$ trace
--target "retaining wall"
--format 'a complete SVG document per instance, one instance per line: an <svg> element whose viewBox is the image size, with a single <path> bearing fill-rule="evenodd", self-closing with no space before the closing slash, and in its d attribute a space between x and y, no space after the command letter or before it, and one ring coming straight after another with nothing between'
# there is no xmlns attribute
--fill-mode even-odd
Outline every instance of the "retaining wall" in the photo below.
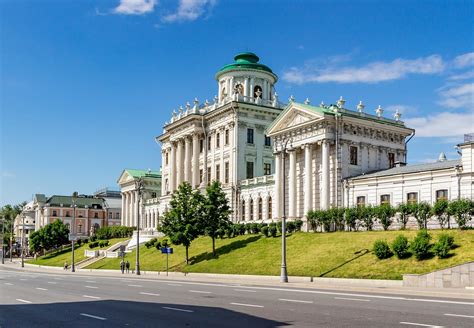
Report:
<svg viewBox="0 0 474 328"><path fill-rule="evenodd" d="M407 274L403 275L403 286L410 287L421 287L444 288L465 288L474 287L474 262L468 262L463 264L425 274Z"/></svg>

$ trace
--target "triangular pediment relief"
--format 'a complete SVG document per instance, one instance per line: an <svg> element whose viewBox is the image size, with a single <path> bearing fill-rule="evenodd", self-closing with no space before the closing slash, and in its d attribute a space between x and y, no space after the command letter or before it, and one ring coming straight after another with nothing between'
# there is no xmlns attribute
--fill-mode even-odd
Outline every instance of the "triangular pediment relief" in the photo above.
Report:
<svg viewBox="0 0 474 328"><path fill-rule="evenodd" d="M124 170L118 180L118 184L121 185L134 180L133 176L129 174L126 170Z"/></svg>
<svg viewBox="0 0 474 328"><path fill-rule="evenodd" d="M293 106L288 108L278 116L268 130L266 134L273 134L282 131L298 127L306 124L312 122L322 119L324 116L321 114L308 110L304 108L298 108L297 106Z"/></svg>

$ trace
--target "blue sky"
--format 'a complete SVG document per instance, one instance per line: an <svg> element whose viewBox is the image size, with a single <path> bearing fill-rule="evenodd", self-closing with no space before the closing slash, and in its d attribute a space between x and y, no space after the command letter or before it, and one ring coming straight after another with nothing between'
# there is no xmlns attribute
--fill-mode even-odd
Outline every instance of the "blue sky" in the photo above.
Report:
<svg viewBox="0 0 474 328"><path fill-rule="evenodd" d="M409 163L416 163L435 160L442 150L451 158L457 157L453 145L462 141L463 133L474 132L473 99L474 90L473 1L208 1L204 0L16 1L2 0L0 4L1 36L1 135L1 176L0 205L30 200L34 193L56 194L91 193L103 186L116 186L116 180L124 168L160 169L160 147L154 141L173 110L196 97L200 100L211 99L217 91L214 75L220 67L232 61L235 54L242 51L253 51L280 77L276 87L281 100L286 100L291 94L301 103L307 97L314 103L334 103L341 95L347 100L346 108L354 108L361 99L370 113L380 104L388 117L398 108L408 126L417 128L417 135L409 144Z"/></svg>

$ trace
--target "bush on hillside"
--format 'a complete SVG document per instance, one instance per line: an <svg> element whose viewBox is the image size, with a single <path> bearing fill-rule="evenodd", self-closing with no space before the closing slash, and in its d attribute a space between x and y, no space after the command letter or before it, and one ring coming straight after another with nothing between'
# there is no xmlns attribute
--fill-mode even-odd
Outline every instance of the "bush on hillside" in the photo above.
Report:
<svg viewBox="0 0 474 328"><path fill-rule="evenodd" d="M134 227L116 226L107 226L109 227L105 227L99 228L91 238L100 239L105 240L115 238L126 238L131 237L135 228Z"/></svg>
<svg viewBox="0 0 474 328"><path fill-rule="evenodd" d="M254 234L258 234L260 232L259 225L256 223L252 223L251 226L251 232Z"/></svg>
<svg viewBox="0 0 474 328"><path fill-rule="evenodd" d="M93 241L89 243L89 248L92 249L97 247L98 245L99 247L99 242L97 241Z"/></svg>
<svg viewBox="0 0 474 328"><path fill-rule="evenodd" d="M294 221L290 221L286 222L286 231L289 233L293 233L295 230L295 225Z"/></svg>
<svg viewBox="0 0 474 328"><path fill-rule="evenodd" d="M374 253L377 257L379 259L386 259L392 256L393 253L392 253L388 244L385 240L377 240L374 242L373 249Z"/></svg>
<svg viewBox="0 0 474 328"><path fill-rule="evenodd" d="M298 219L294 221L295 225L295 230L296 232L301 231L301 229L303 225L303 221L300 219Z"/></svg>
<svg viewBox="0 0 474 328"><path fill-rule="evenodd" d="M269 227L267 226L263 226L261 229L262 234L266 237L269 237L270 236L269 231Z"/></svg>
<svg viewBox="0 0 474 328"><path fill-rule="evenodd" d="M403 235L398 235L392 243L392 248L391 246L393 253L398 257L396 258L402 259L406 258L410 255L409 250L409 246L408 239Z"/></svg>
<svg viewBox="0 0 474 328"><path fill-rule="evenodd" d="M443 234L439 235L438 240L433 247L433 251L436 256L441 259L449 257L449 252L452 248L454 244L454 238L451 236L447 234Z"/></svg>
<svg viewBox="0 0 474 328"><path fill-rule="evenodd" d="M430 243L431 237L427 231L425 230L420 230L417 234L415 238L412 242L410 247L412 252L415 256L417 260L422 260L428 258L430 255Z"/></svg>
<svg viewBox="0 0 474 328"><path fill-rule="evenodd" d="M276 237L278 230L276 224L270 224L269 229L269 233L272 237Z"/></svg>

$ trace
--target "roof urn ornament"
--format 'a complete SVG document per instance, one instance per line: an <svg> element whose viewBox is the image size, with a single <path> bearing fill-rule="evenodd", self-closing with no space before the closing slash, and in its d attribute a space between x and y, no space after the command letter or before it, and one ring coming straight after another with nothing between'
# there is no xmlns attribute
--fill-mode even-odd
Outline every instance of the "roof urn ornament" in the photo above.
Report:
<svg viewBox="0 0 474 328"><path fill-rule="evenodd" d="M446 156L444 152L441 152L438 159L439 162L442 162L447 160Z"/></svg>
<svg viewBox="0 0 474 328"><path fill-rule="evenodd" d="M190 101L186 102L186 106L185 104L186 108L186 112L188 112L190 110L191 106L189 102Z"/></svg>
<svg viewBox="0 0 474 328"><path fill-rule="evenodd" d="M357 109L359 113L363 113L365 106L361 100L357 106Z"/></svg>
<svg viewBox="0 0 474 328"><path fill-rule="evenodd" d="M218 101L218 97L216 94L214 97L214 102L217 103Z"/></svg>
<svg viewBox="0 0 474 328"><path fill-rule="evenodd" d="M289 102L294 102L295 100L295 98L292 94L289 99Z"/></svg>
<svg viewBox="0 0 474 328"><path fill-rule="evenodd" d="M206 99L204 105L206 107L208 107L210 104L211 103L207 100L209 99Z"/></svg>
<svg viewBox="0 0 474 328"><path fill-rule="evenodd" d="M310 103L310 102L309 98L306 98L304 102L305 105L309 105Z"/></svg>
<svg viewBox="0 0 474 328"><path fill-rule="evenodd" d="M380 118L382 115L384 111L380 105L379 105L375 112L376 112L377 117Z"/></svg>
<svg viewBox="0 0 474 328"><path fill-rule="evenodd" d="M399 121L402 114L400 113L398 109L397 108L395 114L394 112L394 117L397 122Z"/></svg>
<svg viewBox="0 0 474 328"><path fill-rule="evenodd" d="M184 110L182 106L180 106L178 110L180 116L181 114L182 116L183 110Z"/></svg>
<svg viewBox="0 0 474 328"><path fill-rule="evenodd" d="M325 107L325 105L324 101L321 101L320 105L319 106L323 108Z"/></svg>
<svg viewBox="0 0 474 328"><path fill-rule="evenodd" d="M336 106L340 109L341 108L343 108L343 107L346 102L346 101L341 95L340 97L336 104L338 105Z"/></svg>

